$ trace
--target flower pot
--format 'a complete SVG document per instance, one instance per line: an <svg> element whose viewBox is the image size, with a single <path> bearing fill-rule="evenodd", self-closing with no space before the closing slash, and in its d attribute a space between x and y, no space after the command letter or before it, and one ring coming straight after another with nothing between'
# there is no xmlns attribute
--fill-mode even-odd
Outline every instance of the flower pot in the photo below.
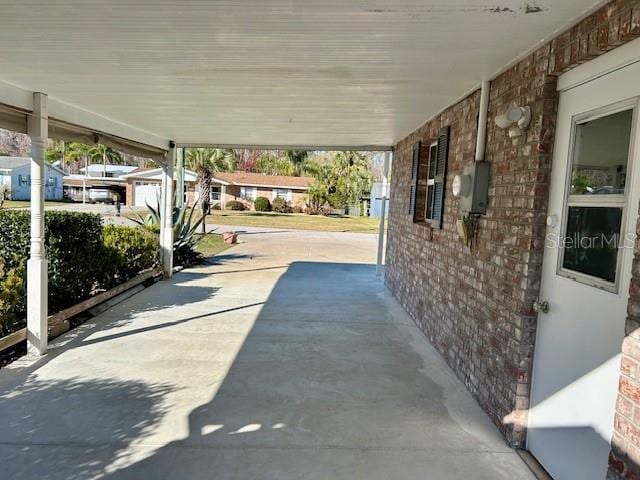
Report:
<svg viewBox="0 0 640 480"><path fill-rule="evenodd" d="M227 232L223 233L223 241L228 244L233 244L237 243L237 234L234 232Z"/></svg>

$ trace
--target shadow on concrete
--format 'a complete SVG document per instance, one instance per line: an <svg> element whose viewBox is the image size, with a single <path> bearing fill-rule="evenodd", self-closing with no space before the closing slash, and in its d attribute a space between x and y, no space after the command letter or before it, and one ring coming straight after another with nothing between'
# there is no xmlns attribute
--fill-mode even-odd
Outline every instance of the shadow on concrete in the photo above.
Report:
<svg viewBox="0 0 640 480"><path fill-rule="evenodd" d="M19 384L13 383L5 384L0 392L0 410L3 422L0 434L0 455L2 459L2 470L9 476L0 476L11 480L48 479L85 480L103 475L120 456L124 455L131 442L150 431L165 412L162 398L174 388L168 385L150 385L143 382L72 378L56 381L40 381L33 377ZM45 420L41 412L49 413Z"/></svg>
<svg viewBox="0 0 640 480"><path fill-rule="evenodd" d="M143 333L178 325L202 318L206 318L226 313L234 312L253 307L263 305L263 302L259 302L231 308L213 311L173 321L158 323L151 326L130 330L115 334L103 336L95 339L85 340L81 343L83 347L89 345L94 344Z"/></svg>
<svg viewBox="0 0 640 480"><path fill-rule="evenodd" d="M4 388L0 394L1 417L11 422L0 443L2 463L11 466L11 479L66 479L104 478L112 480L297 479L311 480L408 478L498 480L518 480L529 478L503 458L510 450L501 443L489 421L469 398L462 415L453 413L461 401L451 395L463 389L443 362L434 357L428 363L415 347L416 338L423 340L415 327L398 319L399 306L390 301L372 265L328 263L294 262L279 278L246 336L211 337L207 349L238 348L228 370L212 367L205 384L220 385L212 399L191 410L187 418L166 418L165 396L179 387L131 382L73 379L43 383L32 377ZM191 285L204 273L189 271L153 288L157 310L214 296L217 289ZM135 443L150 435L162 419L162 424L188 422L188 434L179 440L151 445ZM99 343L191 321L189 317L95 339ZM124 307L116 312L120 318L98 324L101 332L132 319L140 309ZM168 354L166 368L171 369L180 352ZM239 310L253 305L240 305L230 310ZM109 358L95 362L96 369ZM184 368L175 374L190 375ZM152 309L143 302L142 312Z"/></svg>
<svg viewBox="0 0 640 480"><path fill-rule="evenodd" d="M258 255L240 254L228 253L226 254L218 254L212 257L208 258L206 263L209 265L224 265L232 263L243 263L242 260L252 259L260 256Z"/></svg>
<svg viewBox="0 0 640 480"><path fill-rule="evenodd" d="M294 262L278 281L215 395L210 401L194 409L188 416L189 436L159 448L149 457L106 475L111 480L154 478L189 479L388 479L404 472L399 478L463 478L437 476L438 472L446 472L452 467L440 459L444 449L451 448L457 464L467 463L478 479L525 479L517 471L496 475L492 466L478 465L478 457L469 452L491 450L481 439L465 430L474 427L475 419L463 426L451 418L442 386L428 373L424 360L410 345L413 338L408 325L397 321L384 296L372 265ZM460 459L462 449L469 459Z"/></svg>

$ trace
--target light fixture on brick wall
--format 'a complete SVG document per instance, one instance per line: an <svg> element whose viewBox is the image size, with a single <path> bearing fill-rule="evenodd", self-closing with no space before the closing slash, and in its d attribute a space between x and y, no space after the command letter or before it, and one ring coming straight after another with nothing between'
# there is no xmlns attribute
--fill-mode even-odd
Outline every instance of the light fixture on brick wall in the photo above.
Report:
<svg viewBox="0 0 640 480"><path fill-rule="evenodd" d="M530 125L532 116L530 107L527 106L523 107L515 106L517 107L511 107L504 113L495 117L495 122L498 127L504 129L509 129L509 136L514 137L518 136Z"/></svg>

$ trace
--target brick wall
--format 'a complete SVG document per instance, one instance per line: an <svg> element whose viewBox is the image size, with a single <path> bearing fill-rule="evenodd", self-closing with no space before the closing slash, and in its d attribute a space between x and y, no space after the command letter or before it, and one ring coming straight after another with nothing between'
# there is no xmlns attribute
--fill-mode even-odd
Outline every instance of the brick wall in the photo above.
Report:
<svg viewBox="0 0 640 480"><path fill-rule="evenodd" d="M538 295L541 272L547 202L557 106L556 76L636 37L640 32L640 0L611 2L492 81L486 159L492 164L488 214L480 219L477 243L471 251L458 240L455 223L459 215L457 201L450 193L445 200L444 228L440 230L412 222L408 212L412 147L417 141L432 142L441 127L451 125L451 139L447 188L449 194L453 176L474 159L479 96L476 92L431 120L396 145L393 168L386 271L385 278L388 286L513 446L522 446L524 442L536 324L532 304ZM532 107L533 119L531 127L519 137L509 138L506 131L496 127L492 119L513 103ZM638 427L635 445L640 445L640 431Z"/></svg>
<svg viewBox="0 0 640 480"><path fill-rule="evenodd" d="M616 406L616 413L614 421L614 433L612 441L612 449L609 459L609 466L608 479L640 479L640 328L640 245L637 241L635 251L635 257L633 265L628 312L625 329L626 336L623 342L621 365L621 376L619 384L619 394ZM636 235L640 236L640 223L638 223Z"/></svg>

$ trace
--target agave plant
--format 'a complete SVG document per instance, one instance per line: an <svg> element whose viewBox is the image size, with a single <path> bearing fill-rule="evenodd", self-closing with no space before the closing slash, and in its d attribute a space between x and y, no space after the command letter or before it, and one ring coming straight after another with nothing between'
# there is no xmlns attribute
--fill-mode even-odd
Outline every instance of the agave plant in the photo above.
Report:
<svg viewBox="0 0 640 480"><path fill-rule="evenodd" d="M173 224L174 228L173 237L173 244L177 264L184 260L189 262L198 256L194 248L201 239L195 233L204 220L205 217L195 218L196 206L190 207L185 204L181 207L173 206ZM135 211L137 218L130 219L139 225L154 231L159 231L162 224L162 210L160 206L161 200L157 195L155 207L146 202L148 213L144 216Z"/></svg>

